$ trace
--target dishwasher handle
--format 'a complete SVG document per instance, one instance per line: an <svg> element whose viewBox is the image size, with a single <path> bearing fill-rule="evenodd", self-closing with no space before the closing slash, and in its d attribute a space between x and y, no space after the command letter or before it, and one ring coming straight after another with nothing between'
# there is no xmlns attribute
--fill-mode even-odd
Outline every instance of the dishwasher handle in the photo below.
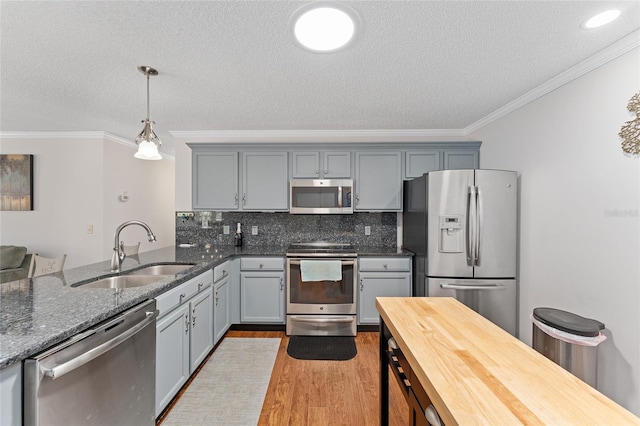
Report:
<svg viewBox="0 0 640 426"><path fill-rule="evenodd" d="M79 356L52 368L45 368L41 367L41 374L54 380L78 368L110 350L131 337L155 321L158 311L155 311L146 313L146 317L138 323L117 336L98 346L86 352Z"/></svg>

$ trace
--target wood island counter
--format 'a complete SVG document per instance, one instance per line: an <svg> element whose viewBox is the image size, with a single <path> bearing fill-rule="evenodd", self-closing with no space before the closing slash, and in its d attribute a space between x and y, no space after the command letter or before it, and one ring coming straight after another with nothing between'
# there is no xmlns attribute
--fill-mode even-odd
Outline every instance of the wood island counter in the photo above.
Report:
<svg viewBox="0 0 640 426"><path fill-rule="evenodd" d="M380 344L381 424L388 424L388 390L389 366L398 380L412 409L410 424L427 424L424 415L425 403L434 405L444 425L508 425L519 424L542 425L640 425L640 419L613 401L522 342L454 299L441 297L402 298L382 297L376 299L376 306L380 314ZM394 338L397 349L389 351L388 340Z"/></svg>

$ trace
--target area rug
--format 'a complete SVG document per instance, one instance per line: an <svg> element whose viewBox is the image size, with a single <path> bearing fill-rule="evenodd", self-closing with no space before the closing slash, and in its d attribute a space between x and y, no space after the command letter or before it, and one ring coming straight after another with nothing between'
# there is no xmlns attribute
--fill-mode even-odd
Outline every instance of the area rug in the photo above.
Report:
<svg viewBox="0 0 640 426"><path fill-rule="evenodd" d="M281 338L225 338L162 422L161 426L208 425L257 425L280 343Z"/></svg>
<svg viewBox="0 0 640 426"><path fill-rule="evenodd" d="M354 337L350 336L291 336L288 344L287 351L288 355L296 359L309 360L348 360L356 356L357 352Z"/></svg>

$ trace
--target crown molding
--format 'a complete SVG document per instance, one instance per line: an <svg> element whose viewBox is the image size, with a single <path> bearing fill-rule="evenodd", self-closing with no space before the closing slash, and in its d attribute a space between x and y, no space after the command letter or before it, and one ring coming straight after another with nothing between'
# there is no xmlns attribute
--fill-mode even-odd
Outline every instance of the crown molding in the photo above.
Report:
<svg viewBox="0 0 640 426"><path fill-rule="evenodd" d="M38 131L29 132L23 131L0 131L0 139L6 138L19 139L99 139L111 141L128 147L133 149L137 148L134 142L111 133L103 131L46 131L48 132ZM171 160L175 160L175 156L161 151L162 157Z"/></svg>
<svg viewBox="0 0 640 426"><path fill-rule="evenodd" d="M221 130L199 131L168 131L175 139L187 142L218 143L250 143L269 142L292 143L317 142L330 143L351 143L433 141L459 141L465 137L463 130L455 129L356 129L352 130Z"/></svg>
<svg viewBox="0 0 640 426"><path fill-rule="evenodd" d="M549 93L570 82L636 48L640 47L640 30L636 30L623 38L546 82L512 101L490 114L475 122L463 129L463 134L468 135L516 110L525 105Z"/></svg>

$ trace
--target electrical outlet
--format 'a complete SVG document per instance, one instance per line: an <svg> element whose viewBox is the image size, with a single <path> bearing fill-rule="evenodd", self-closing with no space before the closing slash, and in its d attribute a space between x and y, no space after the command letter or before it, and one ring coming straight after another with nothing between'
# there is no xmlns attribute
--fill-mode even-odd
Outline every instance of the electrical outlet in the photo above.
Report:
<svg viewBox="0 0 640 426"><path fill-rule="evenodd" d="M258 226L252 226L251 229L251 234L254 235L258 235Z"/></svg>
<svg viewBox="0 0 640 426"><path fill-rule="evenodd" d="M206 219L202 219L202 229L208 229L209 227L209 221Z"/></svg>
<svg viewBox="0 0 640 426"><path fill-rule="evenodd" d="M367 236L371 234L371 227L369 226L365 226L364 228L364 232Z"/></svg>
<svg viewBox="0 0 640 426"><path fill-rule="evenodd" d="M215 221L222 221L222 212L216 212L215 215Z"/></svg>
<svg viewBox="0 0 640 426"><path fill-rule="evenodd" d="M230 226L228 225L224 225L223 228L223 234L228 235L230 232Z"/></svg>
<svg viewBox="0 0 640 426"><path fill-rule="evenodd" d="M87 225L87 234L93 234L93 226L94 225L91 224Z"/></svg>

